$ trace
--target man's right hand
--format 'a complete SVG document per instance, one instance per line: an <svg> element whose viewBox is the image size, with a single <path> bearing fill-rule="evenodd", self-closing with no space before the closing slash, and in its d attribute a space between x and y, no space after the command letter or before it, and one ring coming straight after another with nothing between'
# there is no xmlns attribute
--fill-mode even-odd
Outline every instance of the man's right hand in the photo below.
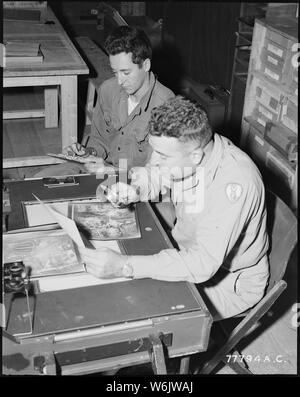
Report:
<svg viewBox="0 0 300 397"><path fill-rule="evenodd" d="M81 156L82 156L86 155L86 150L82 145L77 142L72 144L71 145L64 148L62 152L63 152L63 154L74 156L74 155Z"/></svg>
<svg viewBox="0 0 300 397"><path fill-rule="evenodd" d="M85 148L85 147L78 143L74 143L69 146L63 149L63 153L70 156L80 156L84 162L84 166L87 171L91 174L103 173L104 171L105 166L103 158L92 154L96 151L92 148Z"/></svg>

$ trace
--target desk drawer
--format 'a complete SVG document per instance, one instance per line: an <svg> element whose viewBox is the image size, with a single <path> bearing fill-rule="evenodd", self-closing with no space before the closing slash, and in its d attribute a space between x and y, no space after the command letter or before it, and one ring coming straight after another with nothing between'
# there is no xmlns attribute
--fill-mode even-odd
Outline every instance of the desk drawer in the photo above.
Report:
<svg viewBox="0 0 300 397"><path fill-rule="evenodd" d="M292 131L297 134L298 132L298 119L297 104L288 98L285 98L285 100L282 106L280 118L280 122L286 127L290 129Z"/></svg>
<svg viewBox="0 0 300 397"><path fill-rule="evenodd" d="M261 54L261 60L266 66L270 67L274 67L281 68L281 70L283 70L285 59L270 51L267 47L263 47Z"/></svg>
<svg viewBox="0 0 300 397"><path fill-rule="evenodd" d="M286 37L281 33L276 32L270 29L267 29L265 39L265 44L267 48L275 54L275 53L279 56L283 58L286 54L286 51L290 49L293 45L294 41Z"/></svg>
<svg viewBox="0 0 300 397"><path fill-rule="evenodd" d="M298 155L298 150L297 135L287 128L279 124L268 123L265 133L264 138L273 146L290 162L297 161Z"/></svg>
<svg viewBox="0 0 300 397"><path fill-rule="evenodd" d="M288 88L292 95L298 97L298 67L294 67L292 63L291 66L288 76L287 82Z"/></svg>
<svg viewBox="0 0 300 397"><path fill-rule="evenodd" d="M287 160L270 144L265 140L262 134L255 128L249 123L249 131L247 135L246 142L246 147L247 151L253 159L257 164L261 171L266 175L270 174L277 179L277 176L282 183L290 189L293 185L295 173L293 168Z"/></svg>
<svg viewBox="0 0 300 397"><path fill-rule="evenodd" d="M276 33L267 30L265 41L260 53L260 62L258 62L258 69L269 79L274 82L285 84L288 82L291 65L292 56L295 54L292 51L293 41L285 38L285 37L276 34L274 37L279 37L277 41L272 40L273 36L272 35L268 37L268 34Z"/></svg>
<svg viewBox="0 0 300 397"><path fill-rule="evenodd" d="M294 171L288 164L279 154L276 150L272 150L268 152L267 151L266 160L266 165L269 170L275 175L278 176L287 187L291 189L293 186L295 176L295 172Z"/></svg>
<svg viewBox="0 0 300 397"><path fill-rule="evenodd" d="M274 112L271 111L257 101L254 109L252 114L252 118L259 123L262 127L261 131L263 134L267 123L271 121L272 122L274 122L278 120L278 114Z"/></svg>
<svg viewBox="0 0 300 397"><path fill-rule="evenodd" d="M269 85L268 85L261 80L256 78L254 78L252 82L254 91L258 102L270 109L272 111L278 114L280 113L280 107L283 96L279 90L273 88L273 86Z"/></svg>
<svg viewBox="0 0 300 397"><path fill-rule="evenodd" d="M289 71L290 67L290 57L283 59L273 54L265 48L263 48L261 54L261 72L267 77L277 82L281 82L283 83L288 80Z"/></svg>
<svg viewBox="0 0 300 397"><path fill-rule="evenodd" d="M267 78L272 80L273 82L285 84L288 80L290 68L291 60L291 53L287 52L287 53L284 59L280 58L280 57L273 54L265 48L263 48L261 54L261 59L260 70Z"/></svg>

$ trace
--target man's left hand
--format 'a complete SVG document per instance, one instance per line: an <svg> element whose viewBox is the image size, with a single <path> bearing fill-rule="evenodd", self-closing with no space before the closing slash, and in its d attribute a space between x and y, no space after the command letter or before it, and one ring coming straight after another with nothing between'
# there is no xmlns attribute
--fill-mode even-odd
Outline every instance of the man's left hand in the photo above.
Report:
<svg viewBox="0 0 300 397"><path fill-rule="evenodd" d="M98 278L113 278L124 277L122 270L124 265L126 262L126 256L108 248L93 249L85 248L78 248L83 262L85 263L87 272L91 273L93 275Z"/></svg>

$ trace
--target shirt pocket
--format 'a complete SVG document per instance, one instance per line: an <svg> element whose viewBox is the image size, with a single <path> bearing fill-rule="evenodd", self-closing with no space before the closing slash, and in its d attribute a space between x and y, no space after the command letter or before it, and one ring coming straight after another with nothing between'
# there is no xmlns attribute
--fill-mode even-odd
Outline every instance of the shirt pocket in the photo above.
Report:
<svg viewBox="0 0 300 397"><path fill-rule="evenodd" d="M147 127L141 128L143 127L136 127L135 129L134 127L133 133L136 141L140 144L144 143L145 141L148 145L148 129Z"/></svg>
<svg viewBox="0 0 300 397"><path fill-rule="evenodd" d="M107 132L110 132L119 130L121 128L121 124L119 119L117 115L116 115L110 111L106 110L104 110L103 113L103 117L106 127Z"/></svg>
<svg viewBox="0 0 300 397"><path fill-rule="evenodd" d="M132 131L132 138L135 143L136 150L138 151L138 156L142 155L145 159L146 161L146 158L150 150L148 140L149 142L148 132L147 128L143 125L141 126L135 126Z"/></svg>

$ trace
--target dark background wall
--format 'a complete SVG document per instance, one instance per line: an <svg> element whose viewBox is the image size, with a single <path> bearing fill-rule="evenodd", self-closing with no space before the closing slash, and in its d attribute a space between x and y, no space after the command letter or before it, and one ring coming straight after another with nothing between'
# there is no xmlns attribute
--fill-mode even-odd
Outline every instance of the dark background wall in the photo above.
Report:
<svg viewBox="0 0 300 397"><path fill-rule="evenodd" d="M160 81L176 91L181 78L185 75L190 77L200 83L214 84L229 89L232 69L235 38L235 31L237 27L236 17L238 17L241 3L225 2L175 1L146 1L146 14L154 23L160 19L163 19L162 40L162 45L155 48L152 69L158 74ZM96 30L95 25L82 21L83 15L88 15L91 8L97 8L101 2L79 1L48 1L68 32L71 36L80 35L87 35L101 46L113 25L107 24L105 31ZM120 2L114 1L105 2L120 11ZM105 22L110 22L108 17Z"/></svg>
<svg viewBox="0 0 300 397"><path fill-rule="evenodd" d="M230 88L231 75L233 60L235 39L235 32L237 28L237 20L240 10L240 3L226 2L176 1L166 1L164 2L147 2L146 9L149 16L154 19L163 18L164 52L160 57L167 60L159 62L164 65L163 75L166 80L171 78L172 72L176 75L182 73L189 76L198 82L219 85L228 89ZM165 70L168 64L168 70Z"/></svg>

